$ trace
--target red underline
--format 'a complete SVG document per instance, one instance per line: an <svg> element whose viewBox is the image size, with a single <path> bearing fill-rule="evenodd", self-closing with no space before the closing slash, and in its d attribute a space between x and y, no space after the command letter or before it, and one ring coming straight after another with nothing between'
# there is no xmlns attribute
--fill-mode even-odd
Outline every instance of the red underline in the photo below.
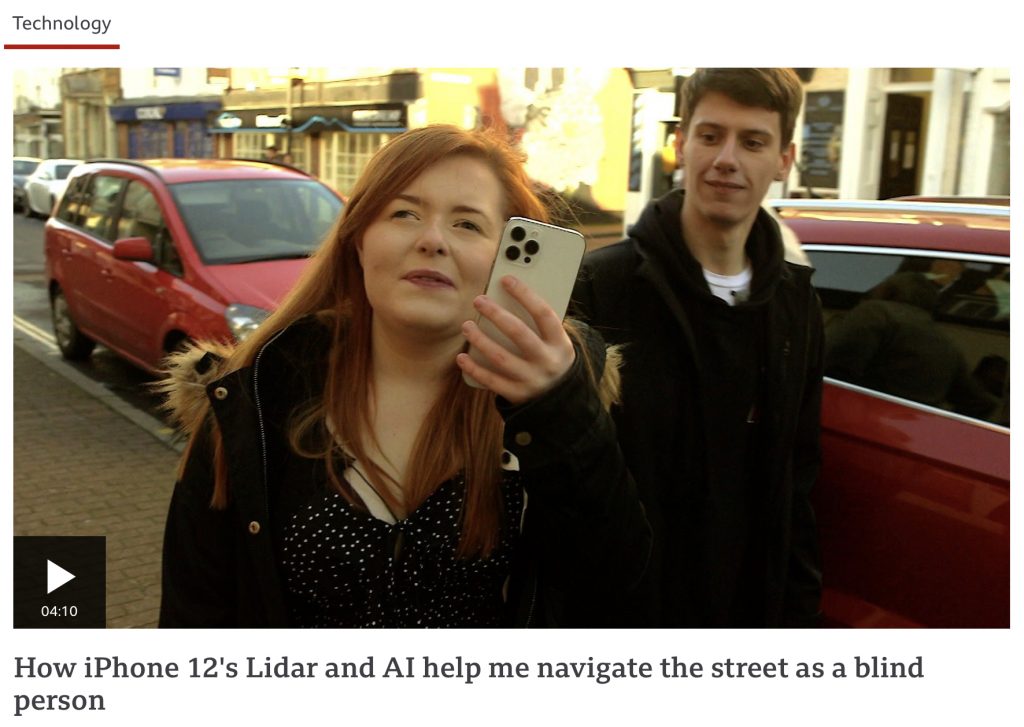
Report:
<svg viewBox="0 0 1024 727"><path fill-rule="evenodd" d="M55 49L60 50L102 49L120 49L120 44L4 44L4 49L9 50Z"/></svg>

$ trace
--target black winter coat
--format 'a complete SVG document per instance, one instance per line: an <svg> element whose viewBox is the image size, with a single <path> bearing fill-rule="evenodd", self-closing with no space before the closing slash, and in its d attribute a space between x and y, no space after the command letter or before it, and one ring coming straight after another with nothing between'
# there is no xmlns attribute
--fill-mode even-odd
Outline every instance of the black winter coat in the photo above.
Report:
<svg viewBox="0 0 1024 727"><path fill-rule="evenodd" d="M695 329L713 324L689 319L692 312L725 302L714 300L680 234L680 215L683 193L677 189L648 206L628 239L588 254L573 296L573 313L599 329L609 343L622 344L622 406L614 412L619 441L654 530L655 542L651 563L636 596L621 605L634 624L657 626L729 625L729 613L711 613L698 584L715 577L717 545L711 544L707 484L716 481L708 448L729 446L729 442L706 441L705 432L717 409L708 403ZM809 496L818 472L823 333L820 304L810 283L811 269L785 262L779 227L763 210L748 237L747 253L755 265L750 306L758 317L759 360L749 362L761 408L758 440L750 449L759 500L754 513L757 562L752 577L758 624L772 626L814 625L819 611L821 584L815 523Z"/></svg>
<svg viewBox="0 0 1024 727"><path fill-rule="evenodd" d="M291 409L321 389L329 337L328 328L309 317L284 330L264 346L250 366L221 377L217 369L220 357L197 349L179 356L170 390L173 406L185 411L205 394L224 440L231 499L226 510L210 509L213 482L209 436L198 436L171 499L164 541L160 627L288 627L289 623L278 556L280 511L288 509L290 493L279 486L279 471L289 453L283 428ZM517 457L528 502L513 567L506 610L508 626L569 626L589 621L621 593L637 583L650 556L651 532L617 444L612 420L584 369L578 351L577 362L565 379L543 397L518 407L498 404L505 421L505 448ZM605 347L599 336L584 326L589 353L600 378L605 368ZM584 612L567 612L567 602Z"/></svg>

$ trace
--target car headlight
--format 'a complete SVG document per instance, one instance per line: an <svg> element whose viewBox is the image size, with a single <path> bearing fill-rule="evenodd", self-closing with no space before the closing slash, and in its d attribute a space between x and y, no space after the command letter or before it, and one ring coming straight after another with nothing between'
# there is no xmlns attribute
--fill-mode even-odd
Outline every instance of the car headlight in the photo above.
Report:
<svg viewBox="0 0 1024 727"><path fill-rule="evenodd" d="M228 326L236 341L241 342L250 334L270 315L270 311L257 307L241 304L230 304L225 311L225 316Z"/></svg>

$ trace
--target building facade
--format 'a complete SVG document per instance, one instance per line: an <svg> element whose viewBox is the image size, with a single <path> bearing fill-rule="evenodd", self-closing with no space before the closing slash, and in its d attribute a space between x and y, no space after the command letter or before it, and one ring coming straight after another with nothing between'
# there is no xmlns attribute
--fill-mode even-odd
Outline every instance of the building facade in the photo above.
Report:
<svg viewBox="0 0 1024 727"><path fill-rule="evenodd" d="M805 101L795 129L796 159L788 179L771 187L769 196L881 199L910 195L983 197L1009 195L1010 74L1007 68L816 68L797 69L805 88ZM671 186L671 137L677 122L678 88L693 69L634 69L634 115L631 134L629 191L625 221L628 227L648 200Z"/></svg>
<svg viewBox="0 0 1024 727"><path fill-rule="evenodd" d="M625 194L630 85L625 69L585 70L580 69L492 68L372 69L291 68L287 69L232 69L229 89L224 94L222 109L208 117L208 125L215 138L217 157L263 158L271 145L293 163L329 183L347 195L373 153L397 133L435 123L449 123L463 128L496 127L510 131L527 153L530 176L558 191L581 197L590 206L622 212Z"/></svg>
<svg viewBox="0 0 1024 727"><path fill-rule="evenodd" d="M96 68L92 69L66 69L60 79L61 107L64 127L65 155L70 158L88 159L92 158L115 157L118 153L116 129L108 110L121 96L121 70L116 68Z"/></svg>
<svg viewBox="0 0 1024 727"><path fill-rule="evenodd" d="M162 68L121 69L121 97L110 106L109 114L116 127L118 155L125 158L209 158L215 156L214 138L207 126L207 117L221 109L222 95L229 81L229 69L166 67Z"/></svg>
<svg viewBox="0 0 1024 727"><path fill-rule="evenodd" d="M54 68L48 69L41 68L28 70L15 69L12 74L13 106L13 156L25 156L41 158L59 158L64 156L64 145L60 90L60 69Z"/></svg>

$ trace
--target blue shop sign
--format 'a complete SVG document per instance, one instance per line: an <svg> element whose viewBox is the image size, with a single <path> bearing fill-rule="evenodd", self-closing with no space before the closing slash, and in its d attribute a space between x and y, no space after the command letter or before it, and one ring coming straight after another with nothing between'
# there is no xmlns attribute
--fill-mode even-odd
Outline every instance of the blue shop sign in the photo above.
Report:
<svg viewBox="0 0 1024 727"><path fill-rule="evenodd" d="M181 68L163 67L161 68L153 68L154 76L162 76L180 78L181 74Z"/></svg>
<svg viewBox="0 0 1024 727"><path fill-rule="evenodd" d="M173 102L158 104L149 99L148 103L140 102L123 102L109 107L109 113L112 120L116 122L155 121L176 121L199 120L205 119L208 114L219 111L221 107L221 101L205 101Z"/></svg>

